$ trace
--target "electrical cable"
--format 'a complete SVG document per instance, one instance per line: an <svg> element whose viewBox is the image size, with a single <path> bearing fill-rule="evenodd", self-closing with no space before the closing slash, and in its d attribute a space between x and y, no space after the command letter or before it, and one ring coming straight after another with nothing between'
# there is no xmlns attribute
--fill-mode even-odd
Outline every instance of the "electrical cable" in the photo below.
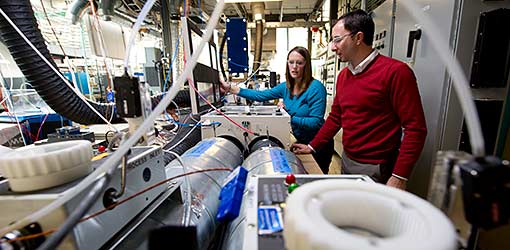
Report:
<svg viewBox="0 0 510 250"><path fill-rule="evenodd" d="M126 49L126 53L124 61L124 68L126 72L128 71L129 61L130 56L131 52L131 47L133 46L135 38L139 31L141 25L148 13L152 7L156 0L148 0L143 7L135 23L132 28L128 44Z"/></svg>
<svg viewBox="0 0 510 250"><path fill-rule="evenodd" d="M104 40L104 34L103 36L101 25L98 17L94 7L95 6L93 0L89 0L91 10L96 23L97 27L95 27L96 32L97 32L100 43L99 43L101 51L103 55L102 59L105 66L105 72L107 75L108 82L107 83L108 88L112 88L111 86L111 82L113 82L113 73L108 66L106 59L107 56L105 46L106 48L106 43ZM113 64L112 62L112 66L113 68ZM95 26L90 26L93 27Z"/></svg>
<svg viewBox="0 0 510 250"><path fill-rule="evenodd" d="M9 90L5 87L6 83L5 82L5 78L2 71L0 69L0 77L2 78L0 82L0 84L2 87L2 88L6 90L7 94L6 99L7 97L7 99L6 103L2 103L2 106L6 108L4 109L9 112L7 113L10 114L9 109L7 109L6 105L10 104L11 108L12 106L12 111L17 125L20 132L20 136L22 137L24 145L26 146L26 139L24 135L22 127L16 114L14 108L11 98L11 94ZM0 10L1 12L1 8Z"/></svg>
<svg viewBox="0 0 510 250"><path fill-rule="evenodd" d="M247 68L250 67L248 65L244 65L233 62L235 61L229 60L228 62L236 66Z"/></svg>
<svg viewBox="0 0 510 250"><path fill-rule="evenodd" d="M246 132L253 135L257 136L259 134L254 132L249 129L244 127L236 122L225 114L220 110L217 108L204 97L193 84L189 84L192 88L199 96L199 97L203 100L210 106L218 113L224 117L229 121Z"/></svg>
<svg viewBox="0 0 510 250"><path fill-rule="evenodd" d="M113 127L111 123L94 108L78 90L74 88L64 76L49 62L47 58L42 55L41 53L34 45L16 25L4 11L0 8L0 13L9 23L24 40L38 55L68 86L86 105L104 121L108 124L108 126L114 129L114 130L118 130L114 127Z"/></svg>
<svg viewBox="0 0 510 250"><path fill-rule="evenodd" d="M197 124L181 123L177 121L174 120L169 114L165 112L165 117L166 115L167 120L176 125L184 127L192 127L196 126L201 127L212 126L217 125L221 125L221 122L213 122L206 124Z"/></svg>
<svg viewBox="0 0 510 250"><path fill-rule="evenodd" d="M195 127L191 127L193 128L189 131L188 132L185 136L171 147L168 149L166 150L170 151L176 147L190 135L193 131L194 130L198 127L200 126L193 126ZM197 123L197 124L201 124L199 123L201 122Z"/></svg>
<svg viewBox="0 0 510 250"><path fill-rule="evenodd" d="M219 62L222 75L225 80L228 80L225 70L223 60L223 53L226 41L226 33L224 33L220 44L219 57Z"/></svg>
<svg viewBox="0 0 510 250"><path fill-rule="evenodd" d="M178 50L180 42L180 38L178 38L175 46L174 51L171 62L170 61L168 72L166 75L166 76L163 88L163 95L167 92L166 87L170 77L172 68L177 56L178 52ZM179 34L177 34L177 37L179 37ZM182 35L182 30L181 33Z"/></svg>
<svg viewBox="0 0 510 250"><path fill-rule="evenodd" d="M171 177L159 182L139 191L128 197L115 203L114 203L107 207L91 214L80 219L79 222L83 222L90 219L98 216L106 212L111 210L120 205L136 197L157 187L175 179L187 176L188 175L196 174L205 172L220 171L225 171L232 172L232 169L228 168L210 168L208 169L203 169L181 174ZM18 237L13 239L0 241L1 242L11 243L19 241L27 240L43 236L48 235L56 231L58 229L51 229L44 232L36 234Z"/></svg>
<svg viewBox="0 0 510 250"><path fill-rule="evenodd" d="M197 62L200 54L208 41L211 39L213 31L217 24L224 6L224 0L219 0L206 27L206 30L200 42L196 51L185 65L183 74L180 75L177 81L154 109L152 113L144 120L140 127L136 130L116 152L112 154L92 173L86 177L72 189L68 190L60 197L37 211L18 220L12 224L0 229L0 236L11 231L24 226L38 220L63 204L81 192L90 185L90 183L96 180L98 176L103 174L111 168L114 168L116 163L125 155L132 145L136 143L153 123L156 118L160 115L176 95L180 88L184 83L186 79L191 73Z"/></svg>
<svg viewBox="0 0 510 250"><path fill-rule="evenodd" d="M192 199L191 195L192 191L191 183L190 179L188 175L185 175L184 180L185 178L187 192L186 193L186 201L187 205L185 206L184 213L182 220L182 224L186 227L188 227L190 222L191 214ZM181 165L183 169L183 174L186 174L188 171L180 155L172 151L168 150L163 150L166 152L174 155Z"/></svg>
<svg viewBox="0 0 510 250"><path fill-rule="evenodd" d="M3 104L7 99L7 97L5 97L5 99L4 97L2 101L0 101L0 105L4 105Z"/></svg>
<svg viewBox="0 0 510 250"><path fill-rule="evenodd" d="M44 124L46 121L50 113L48 112L45 116L40 125L37 133L35 139L35 141L38 141L39 140L39 136Z"/></svg>
<svg viewBox="0 0 510 250"><path fill-rule="evenodd" d="M69 58L65 52L65 51L57 35L53 26L47 13L46 9L44 5L43 0L40 0L41 6L43 10L43 12L51 30L64 56L64 61L66 61L68 68L71 74L71 78L75 87L77 87L76 78ZM84 91L82 90L81 90L82 92Z"/></svg>

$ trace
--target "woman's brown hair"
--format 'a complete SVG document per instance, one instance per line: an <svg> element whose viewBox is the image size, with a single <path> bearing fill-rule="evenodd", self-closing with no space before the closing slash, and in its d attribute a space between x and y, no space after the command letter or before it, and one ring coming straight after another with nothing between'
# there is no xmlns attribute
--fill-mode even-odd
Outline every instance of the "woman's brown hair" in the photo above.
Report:
<svg viewBox="0 0 510 250"><path fill-rule="evenodd" d="M298 86L299 90L298 96L299 95L305 91L309 86L313 80L312 74L311 63L311 57L309 52L306 48L299 46L297 46L290 50L287 56L287 60L289 59L289 55L294 51L300 54L305 60L305 65L303 73L302 85ZM291 94L294 87L295 82L293 78L291 77L288 63L286 63L286 74L285 72L286 80L286 85L290 92Z"/></svg>

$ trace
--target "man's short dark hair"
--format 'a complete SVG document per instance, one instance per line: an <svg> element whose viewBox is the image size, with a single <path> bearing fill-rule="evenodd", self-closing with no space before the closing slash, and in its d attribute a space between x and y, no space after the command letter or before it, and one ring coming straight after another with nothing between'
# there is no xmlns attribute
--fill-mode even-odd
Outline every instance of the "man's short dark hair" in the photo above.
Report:
<svg viewBox="0 0 510 250"><path fill-rule="evenodd" d="M342 21L345 29L349 31L354 35L358 32L363 32L364 36L363 42L370 46L372 45L375 29L375 25L371 17L364 11L359 9L345 14L341 16L338 20L339 22Z"/></svg>

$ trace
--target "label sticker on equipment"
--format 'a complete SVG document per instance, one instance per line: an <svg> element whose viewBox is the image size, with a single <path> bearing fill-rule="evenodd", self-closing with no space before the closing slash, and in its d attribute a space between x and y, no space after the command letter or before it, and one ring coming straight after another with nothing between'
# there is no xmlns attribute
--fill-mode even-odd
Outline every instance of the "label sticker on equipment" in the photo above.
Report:
<svg viewBox="0 0 510 250"><path fill-rule="evenodd" d="M206 151L214 144L214 140L207 140L209 141L204 141L199 145L198 145L190 151L186 153L186 156L195 157L199 157Z"/></svg>
<svg viewBox="0 0 510 250"><path fill-rule="evenodd" d="M283 229L283 222L281 214L281 208L276 206L260 206L258 209L258 231L259 235L270 234L284 230Z"/></svg>
<svg viewBox="0 0 510 250"><path fill-rule="evenodd" d="M270 155L272 162L273 166L273 170L276 172L287 173L291 173L292 171L287 159L283 150L272 149L271 151L270 149Z"/></svg>

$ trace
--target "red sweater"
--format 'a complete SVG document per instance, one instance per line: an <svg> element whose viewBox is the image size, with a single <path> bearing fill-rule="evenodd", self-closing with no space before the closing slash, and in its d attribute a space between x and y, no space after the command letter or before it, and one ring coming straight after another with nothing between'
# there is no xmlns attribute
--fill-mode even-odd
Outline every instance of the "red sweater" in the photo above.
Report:
<svg viewBox="0 0 510 250"><path fill-rule="evenodd" d="M414 165L418 159L423 148L427 132L424 114L415 76L410 68L404 63L379 54L362 73L355 75L346 67L338 74L336 94L330 114L324 124L310 144L315 149L319 149L343 127L343 144L345 153L354 160L362 163L379 164L394 161L394 156L398 153L394 168L393 173L399 176L408 178Z"/></svg>

